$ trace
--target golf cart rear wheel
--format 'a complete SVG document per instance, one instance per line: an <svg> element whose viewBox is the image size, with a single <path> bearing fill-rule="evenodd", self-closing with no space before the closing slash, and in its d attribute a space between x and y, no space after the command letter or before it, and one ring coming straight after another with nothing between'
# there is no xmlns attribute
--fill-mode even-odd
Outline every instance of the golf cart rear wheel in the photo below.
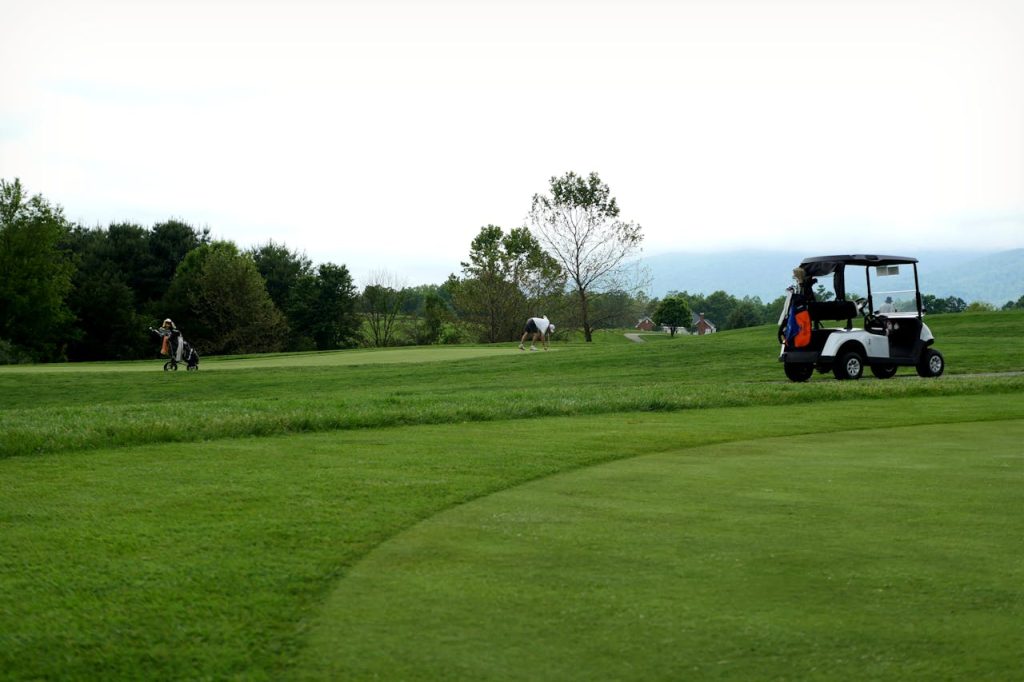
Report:
<svg viewBox="0 0 1024 682"><path fill-rule="evenodd" d="M856 380L860 378L863 372L864 367L864 363L860 354L854 351L851 351L843 354L835 364L833 368L834 377L839 380Z"/></svg>
<svg viewBox="0 0 1024 682"><path fill-rule="evenodd" d="M873 365L869 367L874 376L879 379L887 379L893 377L897 371L897 365Z"/></svg>
<svg viewBox="0 0 1024 682"><path fill-rule="evenodd" d="M932 378L940 376L944 370L944 358L940 352L932 348L928 348L922 354L916 367L918 375L925 378Z"/></svg>
<svg viewBox="0 0 1024 682"><path fill-rule="evenodd" d="M812 376L814 369L814 365L807 363L784 363L784 370L786 375L791 381L798 382L805 382Z"/></svg>
<svg viewBox="0 0 1024 682"><path fill-rule="evenodd" d="M165 372L168 371L177 371L177 364L174 360L170 360L165 363L163 368Z"/></svg>

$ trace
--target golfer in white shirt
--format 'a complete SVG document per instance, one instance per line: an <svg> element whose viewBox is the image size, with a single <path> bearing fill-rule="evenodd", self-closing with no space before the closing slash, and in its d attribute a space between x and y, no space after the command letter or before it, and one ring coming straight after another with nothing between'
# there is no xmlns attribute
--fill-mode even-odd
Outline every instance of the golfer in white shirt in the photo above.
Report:
<svg viewBox="0 0 1024 682"><path fill-rule="evenodd" d="M525 350L524 343L528 336L532 334L530 351L536 351L535 343L539 336L546 351L550 348L548 343L550 335L555 331L555 326L544 316L531 318L527 320L519 347L520 350Z"/></svg>

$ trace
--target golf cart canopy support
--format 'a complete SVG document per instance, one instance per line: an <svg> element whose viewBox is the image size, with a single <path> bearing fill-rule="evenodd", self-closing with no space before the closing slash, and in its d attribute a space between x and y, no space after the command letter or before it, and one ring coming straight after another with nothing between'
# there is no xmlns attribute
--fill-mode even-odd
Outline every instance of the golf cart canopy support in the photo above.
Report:
<svg viewBox="0 0 1024 682"><path fill-rule="evenodd" d="M911 257L865 254L854 254L852 255L837 255L806 258L799 264L808 277L815 277L833 275L835 292L838 299L845 299L845 269L846 265L865 266L880 266L909 264L914 265L915 277L915 283L917 278L916 269L917 259Z"/></svg>

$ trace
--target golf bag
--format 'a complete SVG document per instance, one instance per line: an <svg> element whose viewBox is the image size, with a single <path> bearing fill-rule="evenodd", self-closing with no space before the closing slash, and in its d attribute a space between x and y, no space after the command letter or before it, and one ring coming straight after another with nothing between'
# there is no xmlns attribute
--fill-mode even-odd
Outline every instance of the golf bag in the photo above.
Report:
<svg viewBox="0 0 1024 682"><path fill-rule="evenodd" d="M803 348L810 344L812 332L811 320L805 296L798 294L793 294L791 299L789 312L786 323L785 338L787 347L794 348Z"/></svg>
<svg viewBox="0 0 1024 682"><path fill-rule="evenodd" d="M179 330L175 329L151 328L151 331L162 338L161 354L169 357L164 366L164 371L177 371L179 363L185 362L187 371L198 371L199 355L195 348L184 339Z"/></svg>

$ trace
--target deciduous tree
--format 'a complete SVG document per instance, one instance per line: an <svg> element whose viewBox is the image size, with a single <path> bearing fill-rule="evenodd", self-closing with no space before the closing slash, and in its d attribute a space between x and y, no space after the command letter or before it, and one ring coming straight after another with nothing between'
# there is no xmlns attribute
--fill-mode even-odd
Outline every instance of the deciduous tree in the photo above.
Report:
<svg viewBox="0 0 1024 682"><path fill-rule="evenodd" d="M669 327L670 335L674 337L678 329L687 327L691 324L692 312L685 298L680 295L672 295L661 300L654 314L654 323Z"/></svg>
<svg viewBox="0 0 1024 682"><path fill-rule="evenodd" d="M559 264L545 252L526 228L515 228L506 234L500 226L486 225L471 242L469 261L462 262L463 278L459 280L454 292L454 302L465 320L479 326L483 331L481 340L491 343L510 340L518 337L523 320L530 315L544 313L552 301L557 299L564 287L564 281Z"/></svg>
<svg viewBox="0 0 1024 682"><path fill-rule="evenodd" d="M26 196L19 178L11 182L0 180L0 336L36 360L61 360L71 332L72 315L65 302L74 269L68 253L60 247L70 230L60 207L52 205L40 195Z"/></svg>
<svg viewBox="0 0 1024 682"><path fill-rule="evenodd" d="M407 296L405 287L397 276L385 270L378 270L370 273L361 297L362 309L370 334L369 342L377 348L394 344L397 320Z"/></svg>
<svg viewBox="0 0 1024 682"><path fill-rule="evenodd" d="M175 321L201 353L247 353L279 351L282 347L286 328L285 319L268 295L263 281L250 255L241 253L235 244L228 242L214 242L202 246L188 253L177 272L169 292L169 299L176 309Z"/></svg>
<svg viewBox="0 0 1024 682"><path fill-rule="evenodd" d="M570 171L563 176L550 178L550 195L535 194L529 216L532 230L543 247L563 268L575 292L586 342L592 341L592 326L590 318L590 296L595 293L617 289L638 288L639 282L632 287L628 286L628 263L631 257L639 253L643 237L640 225L621 220L619 207L608 186L594 172L585 178Z"/></svg>
<svg viewBox="0 0 1024 682"><path fill-rule="evenodd" d="M726 321L725 327L729 329L737 329L756 326L762 323L762 312L763 306L758 306L748 300L744 300L739 302L737 306L731 311Z"/></svg>

